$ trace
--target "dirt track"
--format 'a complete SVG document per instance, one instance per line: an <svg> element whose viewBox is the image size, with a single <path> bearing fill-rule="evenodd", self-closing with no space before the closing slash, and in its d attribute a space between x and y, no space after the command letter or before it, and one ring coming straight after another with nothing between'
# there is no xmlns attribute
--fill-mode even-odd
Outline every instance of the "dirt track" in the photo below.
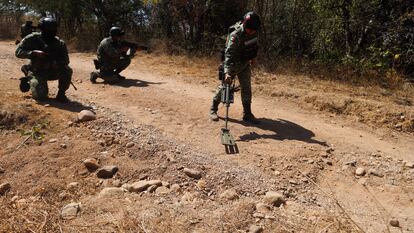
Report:
<svg viewBox="0 0 414 233"><path fill-rule="evenodd" d="M388 228L388 219L393 216L400 220L403 232L414 232L413 179L393 185L394 175L399 172L384 170L385 178L355 178L352 168L343 170L343 165L350 160L356 159L362 166L379 168L389 161L414 161L414 139L408 135L396 134L392 137L380 135L379 130L371 128L343 117L337 117L303 109L291 102L277 98L253 97L253 111L262 122L259 126L247 125L240 121L242 113L241 103L238 95L231 109L231 131L236 139L240 153L236 155L226 155L219 141L219 133L224 121L212 122L208 119L208 111L214 87L209 80L207 85L199 84L202 80L194 82L185 80L175 73L168 77L162 76L151 70L159 68L158 65L151 66L140 60L140 55L134 60L132 65L123 74L128 79L118 85L91 84L88 80L89 74L93 66L92 61L93 55L76 53L70 55L72 67L74 71L74 82L79 91L69 90L69 97L80 102L92 102L121 113L133 123L153 126L167 137L175 139L195 151L210 154L215 162L225 161L237 164L244 169L255 169L265 177L273 176L274 170L268 170L273 167L283 168L288 160L292 164L310 156L325 158L326 151L330 148L334 149L329 158L334 162L333 166L326 165L318 174L317 183L325 192L332 193L350 216L367 232L400 232L400 228ZM0 59L2 91L14 91L18 88L16 77L20 77L19 68L23 62L13 58L14 46L9 42L0 42ZM56 93L56 84L53 89L52 93Z"/></svg>

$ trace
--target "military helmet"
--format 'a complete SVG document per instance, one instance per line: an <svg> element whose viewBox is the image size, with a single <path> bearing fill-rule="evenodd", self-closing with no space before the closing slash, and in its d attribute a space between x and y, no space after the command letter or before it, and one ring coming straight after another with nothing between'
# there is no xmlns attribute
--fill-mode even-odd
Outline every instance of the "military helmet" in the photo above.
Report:
<svg viewBox="0 0 414 233"><path fill-rule="evenodd" d="M43 32L43 31L50 32L56 32L57 30L57 22L54 18L48 17L43 17L45 18L41 18L38 25L39 29Z"/></svg>
<svg viewBox="0 0 414 233"><path fill-rule="evenodd" d="M260 29L261 23L260 16L253 12L250 12L246 13L243 19L243 23L245 27L256 31Z"/></svg>
<svg viewBox="0 0 414 233"><path fill-rule="evenodd" d="M119 27L112 27L110 30L109 34L111 35L109 36L122 36L126 33Z"/></svg>

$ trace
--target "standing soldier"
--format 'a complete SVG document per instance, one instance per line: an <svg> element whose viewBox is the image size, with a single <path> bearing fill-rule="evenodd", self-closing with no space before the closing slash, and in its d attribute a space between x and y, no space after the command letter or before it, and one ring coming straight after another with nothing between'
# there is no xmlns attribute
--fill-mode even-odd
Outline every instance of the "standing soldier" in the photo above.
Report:
<svg viewBox="0 0 414 233"><path fill-rule="evenodd" d="M113 83L126 79L119 74L130 65L131 61L131 57L133 57L137 49L137 45L128 42L123 40L125 33L120 27L112 27L109 33L111 36L103 39L98 47L97 51L97 55L98 59L94 60L95 68L100 71L95 71L91 73L90 80L92 83L96 83L97 78L99 77L104 80L108 83ZM126 53L130 50L129 54Z"/></svg>
<svg viewBox="0 0 414 233"><path fill-rule="evenodd" d="M47 81L52 80L59 80L58 88L59 88L56 98L59 102L68 102L65 92L70 86L72 74L72 70L69 66L69 58L67 48L64 42L57 37L57 23L55 19L48 17L40 19L38 26L41 32L36 32L29 35L23 39L16 49L16 57L23 59L30 59L30 69L27 77L23 78L20 85L22 91L27 91L30 89L32 92L32 97L37 100L45 100L48 96L48 88Z"/></svg>
<svg viewBox="0 0 414 233"><path fill-rule="evenodd" d="M225 74L224 83L231 84L237 75L240 85L242 103L244 111L243 116L243 121L256 124L259 123L258 121L252 113L251 108L252 91L251 88L251 68L250 64L257 55L258 49L258 44L257 33L260 28L261 23L260 18L255 12L248 12L244 17L243 21L237 23L230 28L230 30L234 30L228 35L224 56L224 72ZM220 85L217 89L216 93L213 99L212 105L210 109L210 118L214 121L218 121L217 112L221 97L222 86Z"/></svg>

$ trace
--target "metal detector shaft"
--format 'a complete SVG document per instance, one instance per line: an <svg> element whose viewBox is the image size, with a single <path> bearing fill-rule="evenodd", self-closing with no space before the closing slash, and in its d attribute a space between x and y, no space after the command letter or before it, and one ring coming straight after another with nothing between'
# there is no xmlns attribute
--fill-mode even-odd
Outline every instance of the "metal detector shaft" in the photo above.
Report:
<svg viewBox="0 0 414 233"><path fill-rule="evenodd" d="M225 98L226 104L225 102L226 106L226 110L225 123L225 129L228 129L228 119L230 103L230 85L228 84L226 84Z"/></svg>

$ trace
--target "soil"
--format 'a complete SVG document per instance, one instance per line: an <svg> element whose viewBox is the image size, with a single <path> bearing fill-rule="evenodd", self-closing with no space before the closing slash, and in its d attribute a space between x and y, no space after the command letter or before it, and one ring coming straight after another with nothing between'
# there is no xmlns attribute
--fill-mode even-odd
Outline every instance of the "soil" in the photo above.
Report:
<svg viewBox="0 0 414 233"><path fill-rule="evenodd" d="M27 62L14 57L14 42L0 42L0 144L0 184L9 183L12 188L0 197L0 232L247 232L253 224L269 232L414 232L414 169L410 166L414 160L413 117L413 88L408 86L401 90L389 90L376 87L354 87L332 81L317 80L304 75L270 74L256 68L253 80L254 93L252 109L262 124L253 125L242 122L242 107L238 95L230 110L230 132L235 137L239 153L228 155L220 142L220 132L225 122L212 122L207 118L212 96L218 82L216 78L216 62L211 60L139 53L123 74L127 79L115 85L89 83L89 74L93 68L93 53L70 53L71 66L74 71L73 80L78 90L70 89L67 94L73 103L61 105L52 99L41 103L34 102L28 93L21 93L18 89L21 65ZM161 180L163 188L151 187L141 193L124 190L113 194L102 194L105 188L131 184L146 180ZM120 169L112 179L99 179L94 172L88 171L82 162L88 158L95 158L101 166L115 165ZM270 191L275 191L283 195L286 202L281 207L271 206L265 211L256 204L267 202L266 193ZM62 208L71 203L80 203L80 210L73 219L64 219L61 214ZM86 108L97 113L97 120L83 123L76 121L77 113ZM184 171L186 167L201 172L202 179L190 178ZM57 94L57 82L50 82L50 98ZM366 174L362 176L355 175L356 168L365 168ZM392 219L399 220L399 228L389 225ZM219 116L224 116L224 107L220 107Z"/></svg>

